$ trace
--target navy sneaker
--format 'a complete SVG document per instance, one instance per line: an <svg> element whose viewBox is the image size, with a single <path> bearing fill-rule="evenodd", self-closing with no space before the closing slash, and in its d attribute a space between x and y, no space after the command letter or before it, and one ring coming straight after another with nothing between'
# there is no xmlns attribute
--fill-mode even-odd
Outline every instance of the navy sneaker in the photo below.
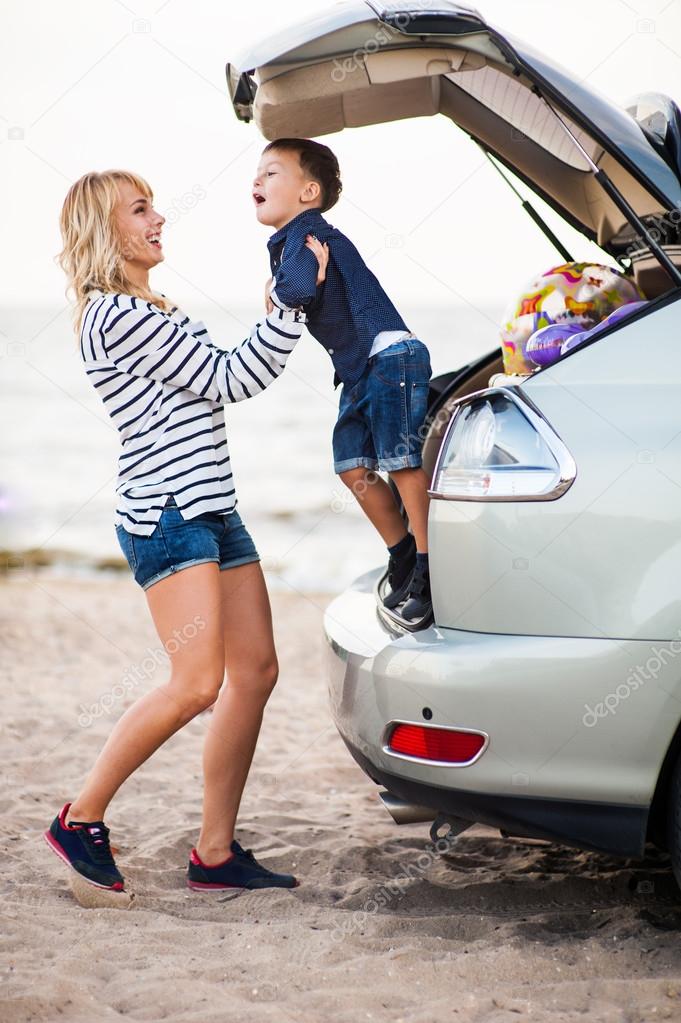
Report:
<svg viewBox="0 0 681 1023"><path fill-rule="evenodd" d="M409 584L407 600L400 612L401 616L408 621L421 620L432 613L432 604L428 563L427 559L418 560Z"/></svg>
<svg viewBox="0 0 681 1023"><path fill-rule="evenodd" d="M235 838L231 844L231 855L220 864L209 866L202 862L195 848L191 850L187 875L187 887L196 890L220 890L237 888L256 889L271 887L291 888L299 885L299 881L291 874L272 872L257 862L251 850L244 850Z"/></svg>
<svg viewBox="0 0 681 1023"><path fill-rule="evenodd" d="M383 598L383 604L386 608L395 609L408 595L410 582L416 563L416 544L413 535L408 533L404 540L405 547L401 556L391 554L389 560L387 579L389 589Z"/></svg>
<svg viewBox="0 0 681 1023"><path fill-rule="evenodd" d="M66 803L43 836L50 848L66 863L88 882L98 887L116 891L124 891L124 879L118 870L112 855L109 840L109 830L103 821L79 822L72 821L67 825L64 820L72 803Z"/></svg>

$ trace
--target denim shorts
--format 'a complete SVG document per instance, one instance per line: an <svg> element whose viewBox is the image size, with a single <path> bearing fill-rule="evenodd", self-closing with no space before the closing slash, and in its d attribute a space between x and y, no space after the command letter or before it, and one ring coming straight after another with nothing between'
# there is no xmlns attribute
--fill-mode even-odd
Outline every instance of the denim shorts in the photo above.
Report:
<svg viewBox="0 0 681 1023"><path fill-rule="evenodd" d="M184 568L207 562L217 562L221 570L235 567L260 560L253 541L236 510L228 514L206 513L189 520L184 519L172 495L164 507L154 532L149 536L134 535L120 525L115 526L119 543L137 583L145 590L163 578Z"/></svg>
<svg viewBox="0 0 681 1023"><path fill-rule="evenodd" d="M343 386L340 396L338 417L333 434L334 469L337 474L359 466L389 472L401 469L419 467L422 463L421 454L424 437L423 426L427 416L429 381L432 373L428 348L419 340L415 338L398 341L369 359L361 378L351 387Z"/></svg>

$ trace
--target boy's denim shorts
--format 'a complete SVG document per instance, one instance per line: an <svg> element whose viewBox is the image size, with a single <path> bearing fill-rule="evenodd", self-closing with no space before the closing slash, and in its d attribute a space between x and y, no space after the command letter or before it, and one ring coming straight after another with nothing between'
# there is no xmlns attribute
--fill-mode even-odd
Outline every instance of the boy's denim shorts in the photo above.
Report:
<svg viewBox="0 0 681 1023"><path fill-rule="evenodd" d="M130 533L122 525L115 525L118 541L136 582L145 590L163 578L184 568L207 562L217 562L221 570L261 560L253 542L236 509L229 514L207 513L189 520L184 519L172 495L164 507L154 532L148 537Z"/></svg>
<svg viewBox="0 0 681 1023"><path fill-rule="evenodd" d="M337 474L358 467L388 472L421 466L425 419L427 415L429 382L431 375L431 367L428 349L420 340L415 338L398 341L369 359L361 378L350 389L344 384L341 391L338 417L333 434L334 469Z"/></svg>

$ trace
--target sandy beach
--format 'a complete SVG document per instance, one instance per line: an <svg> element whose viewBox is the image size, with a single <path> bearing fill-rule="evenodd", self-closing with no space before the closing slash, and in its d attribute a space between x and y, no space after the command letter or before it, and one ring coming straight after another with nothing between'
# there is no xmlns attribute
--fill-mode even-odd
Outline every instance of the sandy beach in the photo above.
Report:
<svg viewBox="0 0 681 1023"><path fill-rule="evenodd" d="M121 788L106 814L113 846L134 899L129 909L81 907L71 891L68 869L49 851L41 835L65 800L72 799L115 721L134 698L166 678L167 665L141 591L126 573L83 579L29 571L8 573L0 583L3 676L2 975L0 1018L6 1023L41 1021L165 1020L204 1023L320 1023L545 1020L643 1021L681 1018L681 900L662 855L637 864L527 840L505 840L489 828L471 828L446 855L430 855L427 825L395 826L378 801L377 788L354 764L332 725L327 706L321 619L328 596L290 591L271 594L282 674L269 705L238 821L237 837L271 868L295 871L302 883L296 890L210 895L189 892L184 883L188 852L198 836L201 802L201 749L210 714L204 713L173 737Z"/></svg>

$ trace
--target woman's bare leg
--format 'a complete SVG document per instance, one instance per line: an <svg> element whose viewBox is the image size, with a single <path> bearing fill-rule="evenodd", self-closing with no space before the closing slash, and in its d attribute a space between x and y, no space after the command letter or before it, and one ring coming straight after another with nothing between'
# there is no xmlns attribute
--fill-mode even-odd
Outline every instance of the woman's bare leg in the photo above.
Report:
<svg viewBox="0 0 681 1023"><path fill-rule="evenodd" d="M256 562L221 571L222 617L224 636L224 659L228 678L214 706L204 744L204 790L202 827L196 849L203 862L209 865L223 862L229 855L239 805L255 749L265 706L277 679L278 667L273 637L270 603L260 563Z"/></svg>
<svg viewBox="0 0 681 1023"><path fill-rule="evenodd" d="M159 637L170 657L171 675L168 682L139 698L117 721L82 788L67 814L67 820L101 820L111 799L122 783L172 735L215 700L224 677L224 648L221 603L220 572L217 563L206 563L187 568L164 578L149 588L145 594Z"/></svg>

